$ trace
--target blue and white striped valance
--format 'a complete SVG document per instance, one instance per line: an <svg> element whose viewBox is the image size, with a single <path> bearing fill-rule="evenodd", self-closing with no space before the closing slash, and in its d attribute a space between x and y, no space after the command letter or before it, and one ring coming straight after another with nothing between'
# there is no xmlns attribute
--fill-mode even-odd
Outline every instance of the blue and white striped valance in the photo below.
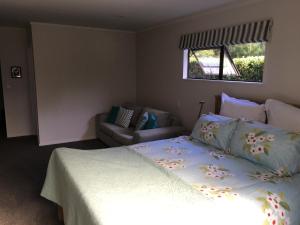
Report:
<svg viewBox="0 0 300 225"><path fill-rule="evenodd" d="M272 20L262 20L264 21L259 21L221 28L209 30L203 32L187 34L181 36L179 48L184 49L198 49L205 48L220 47L224 45L243 44L247 43L262 42L266 42L270 39L271 29L273 24Z"/></svg>

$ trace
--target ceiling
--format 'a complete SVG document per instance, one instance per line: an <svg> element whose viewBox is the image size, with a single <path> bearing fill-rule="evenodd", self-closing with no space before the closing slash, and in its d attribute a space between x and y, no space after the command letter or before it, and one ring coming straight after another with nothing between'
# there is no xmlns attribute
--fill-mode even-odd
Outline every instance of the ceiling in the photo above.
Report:
<svg viewBox="0 0 300 225"><path fill-rule="evenodd" d="M151 27L178 18L190 15L199 12L230 4L235 4L246 0L0 0L0 24L5 25L23 25L27 24L31 21L40 22L45 22L63 24L68 24L89 26L136 31Z"/></svg>

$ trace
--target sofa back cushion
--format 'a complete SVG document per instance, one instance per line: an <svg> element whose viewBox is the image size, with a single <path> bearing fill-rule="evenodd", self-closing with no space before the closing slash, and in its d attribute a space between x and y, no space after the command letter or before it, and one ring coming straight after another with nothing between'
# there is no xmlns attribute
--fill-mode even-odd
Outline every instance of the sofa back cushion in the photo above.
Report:
<svg viewBox="0 0 300 225"><path fill-rule="evenodd" d="M112 106L112 107L107 117L106 122L109 123L113 123L111 124L115 123L115 122L117 118L120 107L118 106Z"/></svg>
<svg viewBox="0 0 300 225"><path fill-rule="evenodd" d="M170 114L169 118L170 120L170 126L182 126L180 119L176 116Z"/></svg>
<svg viewBox="0 0 300 225"><path fill-rule="evenodd" d="M170 113L168 112L163 111L147 107L145 107L144 110L144 112L148 112L149 114L151 113L156 115L157 117L157 123L158 127L165 127L170 126Z"/></svg>

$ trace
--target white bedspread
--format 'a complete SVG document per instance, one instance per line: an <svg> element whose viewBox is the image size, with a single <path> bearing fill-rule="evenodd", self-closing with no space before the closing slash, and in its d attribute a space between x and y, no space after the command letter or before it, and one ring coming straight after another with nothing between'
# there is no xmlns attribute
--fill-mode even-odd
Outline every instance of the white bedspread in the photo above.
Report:
<svg viewBox="0 0 300 225"><path fill-rule="evenodd" d="M61 148L54 151L50 159L45 183L41 195L63 207L65 224L70 225L196 225L241 225L262 225L266 218L257 200L252 201L241 196L233 200L226 198L208 198L190 183L171 171L157 165L154 161L135 150L141 148L138 146L123 147L89 151ZM194 144L186 143L195 147L181 148L181 151L186 151L188 155L194 155L203 160L205 149ZM154 145L169 145L176 146L176 142L165 141L155 142ZM168 154L178 154L176 148L162 150ZM146 151L151 151L151 144L147 144ZM190 179L195 179L196 173L191 174ZM191 157L193 164L196 165L195 157ZM247 181L250 188L255 185ZM211 157L209 151L206 157ZM198 169L197 174L203 173ZM263 191L258 194L263 195Z"/></svg>
<svg viewBox="0 0 300 225"><path fill-rule="evenodd" d="M199 224L194 221L187 222L193 217L186 217L187 214L192 215L199 219L199 214L198 209L202 202L197 200L198 193L178 179L162 170L155 167L142 157L132 151L125 148L116 148L91 151L83 151L72 149L61 149L54 150L50 160L46 180L41 195L63 207L65 220L66 225L149 225L160 224L164 225L169 224Z"/></svg>

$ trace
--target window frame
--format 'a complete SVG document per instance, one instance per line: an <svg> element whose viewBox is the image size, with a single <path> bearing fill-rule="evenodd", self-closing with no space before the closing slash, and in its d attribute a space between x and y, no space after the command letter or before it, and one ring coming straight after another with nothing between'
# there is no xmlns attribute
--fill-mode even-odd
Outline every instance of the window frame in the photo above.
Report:
<svg viewBox="0 0 300 225"><path fill-rule="evenodd" d="M228 49L227 46L224 46L224 55L222 56L225 56L225 53L227 55L230 62L233 67L234 71L235 69L236 74L241 75L240 72L236 66ZM251 82L249 81L242 81L245 82ZM223 74L222 75L222 81L223 79ZM223 73L223 69L222 72Z"/></svg>
<svg viewBox="0 0 300 225"><path fill-rule="evenodd" d="M226 45L223 45L219 47L195 48L196 49L184 49L184 64L187 64L183 66L183 79L199 80L214 81L218 81L235 82L254 83L263 83L263 73L262 75L262 79L261 81L241 80L231 80L223 79L224 71L224 63L225 55L226 53L227 57L236 73L236 74L241 75L239 70L237 68ZM219 75L218 79L194 78L189 77L190 62L189 64L190 51L212 50L214 49L219 49L220 51L220 60L219 71ZM265 58L266 56L266 50L265 52Z"/></svg>
<svg viewBox="0 0 300 225"><path fill-rule="evenodd" d="M222 54L220 47L212 47L210 48L191 49L188 49L187 54L188 59L187 60L187 78L189 79L204 80L220 80L220 69ZM208 50L212 50L215 49L219 49L220 51L220 58L219 73L219 79L213 79L197 78L190 78L189 76L189 72L190 66L189 59L190 51L195 51L202 50L200 51ZM223 71L222 72L223 74Z"/></svg>

